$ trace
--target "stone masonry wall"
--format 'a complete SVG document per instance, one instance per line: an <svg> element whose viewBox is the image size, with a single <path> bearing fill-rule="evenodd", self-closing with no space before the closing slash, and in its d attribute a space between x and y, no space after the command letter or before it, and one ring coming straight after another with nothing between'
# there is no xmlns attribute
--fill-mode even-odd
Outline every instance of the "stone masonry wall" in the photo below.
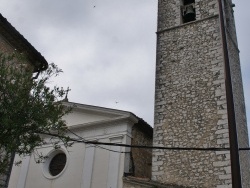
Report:
<svg viewBox="0 0 250 188"><path fill-rule="evenodd" d="M245 106L243 91L243 88L241 71L239 55L239 51L237 41L235 25L234 20L233 9L231 5L232 4L231 0L224 1L226 21L226 25L228 45L229 58L230 62L231 74L233 90L234 98L235 110L236 116L235 114L237 128L239 148L249 147L249 143L247 126ZM242 177L242 183L244 188L250 188L250 183L249 179L250 177L250 155L249 151L240 151L240 158Z"/></svg>
<svg viewBox="0 0 250 188"><path fill-rule="evenodd" d="M155 105L155 115L154 138L153 144L156 146L179 147L216 147L220 148L229 147L228 123L227 114L227 105L225 88L224 65L217 0L196 0L197 21L181 25L177 21L177 12L179 0L165 1L159 1L159 8L157 48L156 82ZM214 188L231 188L231 176L230 151L170 151L154 150L153 155L152 180L158 181L162 183L169 183L195 187ZM173 15L169 17L166 13L171 10Z"/></svg>
<svg viewBox="0 0 250 188"><path fill-rule="evenodd" d="M180 6L182 5L182 0L158 0L158 31L161 30L168 28L174 27L179 25L182 23L181 12ZM218 15L218 5L217 0L196 0L196 16L197 20L203 19L211 16Z"/></svg>
<svg viewBox="0 0 250 188"><path fill-rule="evenodd" d="M131 154L133 170L133 174L135 177L146 178L151 178L152 160L152 150L150 149L136 148L132 148L131 150ZM137 124L133 126L132 131L132 145L141 145L152 146L152 127L151 130L151 134L147 134L140 129L139 126L141 126Z"/></svg>
<svg viewBox="0 0 250 188"><path fill-rule="evenodd" d="M158 47L156 73L155 115L154 140L154 145L172 147L229 147L227 116L227 110L225 92L223 59L219 23L218 16L204 21L184 25L178 28L169 30L158 35ZM164 151L158 150L153 153L153 166L152 179L164 183L169 183L193 186L198 186L210 188L219 185L231 185L230 155L228 150L224 152L202 151Z"/></svg>
<svg viewBox="0 0 250 188"><path fill-rule="evenodd" d="M155 111L154 145L173 147L229 147L229 143L228 126L224 71L224 63L222 47L222 40L220 30L218 0L195 0L196 21L182 25L181 6L184 0L159 0L158 22L157 55L156 78ZM230 155L229 151L217 152L210 151L205 152L191 151L170 151L154 150L153 156L152 179L164 183L171 183L175 184L188 185L192 187L213 187L222 188L231 187L231 174ZM230 62L235 109L239 143L239 147L248 147L248 136L241 74L237 41L231 0L224 0L225 21L226 25L228 49ZM244 151L240 151L240 155L243 185L244 188L250 187L249 183L250 171L249 152Z"/></svg>
<svg viewBox="0 0 250 188"><path fill-rule="evenodd" d="M10 54L14 52L14 48L0 35L0 52L2 53L6 53ZM0 188L4 188L6 187L7 175L7 171L6 174L0 174ZM1 155L0 160L3 159L5 155L3 149L0 148L1 152ZM8 171L8 169L5 170Z"/></svg>
<svg viewBox="0 0 250 188"><path fill-rule="evenodd" d="M150 186L144 185L139 184L139 185L134 183L128 182L124 182L123 187L124 188L153 188L155 187L148 185Z"/></svg>
<svg viewBox="0 0 250 188"><path fill-rule="evenodd" d="M5 53L13 53L14 52L14 48L0 35L0 52Z"/></svg>
<svg viewBox="0 0 250 188"><path fill-rule="evenodd" d="M240 65L238 51L234 46L233 41L228 41L229 54L232 77L232 83L233 87L235 114L238 137L238 140L239 148L249 148L248 132L246 120L245 104L244 101L243 89ZM250 155L249 151L240 151L240 159L242 175L243 185L244 188L249 188L250 186L250 180L249 182L250 174Z"/></svg>
<svg viewBox="0 0 250 188"><path fill-rule="evenodd" d="M167 184L163 184L156 182L150 180L146 178L141 178L129 177L125 177L127 178L123 178L123 188L190 188L190 187L174 185Z"/></svg>

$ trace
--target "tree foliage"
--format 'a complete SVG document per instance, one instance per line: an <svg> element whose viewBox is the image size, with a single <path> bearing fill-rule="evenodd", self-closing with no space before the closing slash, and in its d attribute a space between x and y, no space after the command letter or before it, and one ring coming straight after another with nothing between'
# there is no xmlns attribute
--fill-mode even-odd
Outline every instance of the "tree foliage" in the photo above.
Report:
<svg viewBox="0 0 250 188"><path fill-rule="evenodd" d="M63 71L54 64L50 64L47 70L43 71L35 80L33 77L33 69L24 57L16 54L9 56L0 53L0 130L0 173L4 171L8 162L9 154L15 152L16 154L23 155L32 153L36 147L43 144L43 134L51 133L56 134L65 144L68 141L64 134L67 128L66 127L65 121L62 120L62 116L69 113L70 109L63 106L61 101L69 91L56 86L52 88L47 86L47 83L55 76L57 76Z"/></svg>

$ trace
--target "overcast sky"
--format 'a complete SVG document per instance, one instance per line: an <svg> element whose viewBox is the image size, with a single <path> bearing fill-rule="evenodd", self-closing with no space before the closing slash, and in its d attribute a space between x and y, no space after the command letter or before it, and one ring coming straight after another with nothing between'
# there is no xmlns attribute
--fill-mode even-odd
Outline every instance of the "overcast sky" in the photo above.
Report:
<svg viewBox="0 0 250 188"><path fill-rule="evenodd" d="M50 62L56 63L65 72L52 84L72 88L68 98L72 102L94 105L130 111L142 118L153 126L154 90L156 40L157 0L45 0L0 0L0 11L17 30ZM248 61L250 57L249 47L250 41L250 33L249 14L250 0L235 0L236 7L234 8L241 59L243 74L244 87L248 118L248 126L250 122L250 86L249 88L250 78L249 73L250 69L250 65Z"/></svg>

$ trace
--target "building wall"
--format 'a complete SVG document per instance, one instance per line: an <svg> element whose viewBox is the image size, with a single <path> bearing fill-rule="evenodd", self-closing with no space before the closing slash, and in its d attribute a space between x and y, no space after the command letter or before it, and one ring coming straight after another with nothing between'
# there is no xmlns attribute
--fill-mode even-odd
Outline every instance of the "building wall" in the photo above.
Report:
<svg viewBox="0 0 250 188"><path fill-rule="evenodd" d="M156 73L155 114L154 138L153 143L156 146L179 147L199 147L203 148L214 147L220 148L229 147L228 121L227 112L227 101L226 97L224 64L222 40L219 16L218 0L195 0L196 17L196 21L183 24L180 8L182 1L178 0L159 0ZM231 187L231 175L230 152L226 151L214 152L216 151L173 151L153 150L152 179L163 183L169 183L189 186L208 187ZM240 139L239 138L240 145L244 145L248 142L245 121L244 104L238 56L237 50L230 50L231 66L236 66L233 73L236 111ZM235 33L230 31L235 29L233 24L229 29L233 39L236 39ZM232 48L232 42L228 41L229 47Z"/></svg>
<svg viewBox="0 0 250 188"><path fill-rule="evenodd" d="M179 26L182 22L182 20L180 12L180 7L183 3L182 4L182 0L159 0L158 3L158 31L159 31L177 26ZM210 17L216 15L218 15L218 7L217 0L196 0L196 14L197 20L198 20Z"/></svg>
<svg viewBox="0 0 250 188"><path fill-rule="evenodd" d="M9 188L42 188L46 187L55 188L67 187L82 188L123 188L123 179L124 173L128 174L130 171L129 167L131 163L131 148L127 147L100 145L92 145L81 143L74 143L73 146L66 149L62 144L60 149L55 150L51 142L50 137L45 137L45 144L37 148L35 152L30 156L20 157L16 156L15 161L22 160L22 164L18 166L14 166L11 176ZM148 125L140 124L141 128L135 123L139 120L131 113L81 105L77 105L85 107L74 109L72 113L68 114L64 117L71 132L68 133L69 136L79 140L79 136L85 140L90 141L96 141L110 143L125 144L130 145L133 137L133 144L152 144L152 128ZM145 175L150 176L150 166L148 166L151 161L151 153L143 153L136 150L133 152L135 161L134 162L137 175ZM56 176L49 175L48 167L53 156L54 152L61 151L67 155L67 161L66 166L60 175ZM48 156L43 163L37 164L37 153ZM148 127L151 134L150 138L144 138L144 126ZM142 171L137 169L142 167ZM97 120L95 122L93 118ZM146 161L141 161L143 159Z"/></svg>
<svg viewBox="0 0 250 188"><path fill-rule="evenodd" d="M137 184L130 182L125 182L123 188L153 188L153 186L149 186L151 185L147 186L142 184Z"/></svg>
<svg viewBox="0 0 250 188"><path fill-rule="evenodd" d="M10 53L14 52L15 49L7 42L1 34L0 35L0 50L3 54L3 52L6 53Z"/></svg>
<svg viewBox="0 0 250 188"><path fill-rule="evenodd" d="M151 181L151 180L146 178L130 177L125 177L127 178L123 178L124 185L123 188L191 188L186 186L181 186L170 184L164 184L157 182Z"/></svg>
<svg viewBox="0 0 250 188"><path fill-rule="evenodd" d="M18 52L22 54L27 56L25 60L25 62L20 62L18 58L15 59L11 62L7 62L14 66L15 66L16 70L20 68L19 63L26 63L25 66L25 70L29 69L33 71L34 72L45 70L48 66L47 62L44 58L15 28L0 14L0 53L2 53L6 56L11 55L13 55L14 52ZM10 162L9 163L7 167L3 167L6 169L6 173L2 174L0 174L0 187L4 187L5 188L8 186L9 176L11 171L12 161L14 158L15 153L13 151L11 154L7 152L6 148L1 147L0 150L1 155L0 160L3 160L3 158L8 158Z"/></svg>
<svg viewBox="0 0 250 188"><path fill-rule="evenodd" d="M124 171L124 157L123 148L114 146L104 146L88 145L81 143L75 143L73 146L63 150L67 155L67 163L65 169L60 176L56 177L51 176L45 169L47 169L46 164L46 158L45 163L37 164L36 159L37 157L36 152L41 153L45 156L54 151L53 145L44 145L36 150L26 162L23 158L21 166L14 166L10 181L9 188L42 188L46 187L57 188L65 187L84 188L94 188L98 187L117 188L122 188L122 179ZM81 130L73 131L82 136L81 132L93 132L98 133L102 132L103 136L97 136L85 138L89 140L104 142L121 143L126 144L126 132L122 131L124 125L120 125L121 127L119 134L106 132L106 134L103 134L104 129L111 128L109 129L117 130L114 126L105 126L97 128L96 127L86 131ZM17 155L15 162L20 159ZM115 152L110 152L109 150L117 151Z"/></svg>
<svg viewBox="0 0 250 188"><path fill-rule="evenodd" d="M13 55L13 53L18 52L15 48L15 47L11 45L3 35L2 36L0 32L0 53L5 53L3 54L7 56L9 55ZM28 56L25 56L25 60L27 64L26 63L27 67L28 67L32 70L34 69L34 65L31 63L35 63L31 61L28 58ZM13 63L17 63L19 62L18 60ZM22 63L24 63L23 61Z"/></svg>
<svg viewBox="0 0 250 188"><path fill-rule="evenodd" d="M12 54L10 53L14 52L14 48L6 41L4 37L0 34L0 51L1 53ZM6 188L8 179L8 175L10 168L10 166L8 166L6 170L6 173L4 174L0 174L0 188ZM0 160L4 160L3 159L5 155L3 154L5 149L1 148L1 155Z"/></svg>
<svg viewBox="0 0 250 188"><path fill-rule="evenodd" d="M234 11L232 5L232 0L225 0L224 3L225 11L225 15L226 21L225 21L227 40L228 50L230 63L232 82L233 91L234 95L234 104L236 115L235 114L238 137L239 148L245 148L249 147L248 131L247 128L246 114L243 89L241 70L238 45L237 42L236 30L234 20ZM249 176L250 178L250 153L247 151L240 151L240 157L241 169L242 173L243 187L250 187Z"/></svg>
<svg viewBox="0 0 250 188"><path fill-rule="evenodd" d="M132 148L131 151L131 157L132 165L133 171L132 169L133 175L133 176L137 177L146 178L151 178L152 158L152 149L138 148ZM152 134L146 134L145 131L142 130L138 127L144 125L136 124L135 124L132 129L132 145L152 146Z"/></svg>

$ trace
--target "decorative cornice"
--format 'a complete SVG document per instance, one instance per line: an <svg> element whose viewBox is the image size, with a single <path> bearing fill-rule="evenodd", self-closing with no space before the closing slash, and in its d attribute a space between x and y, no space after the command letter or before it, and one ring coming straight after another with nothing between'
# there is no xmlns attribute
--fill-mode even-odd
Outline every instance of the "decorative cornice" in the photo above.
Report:
<svg viewBox="0 0 250 188"><path fill-rule="evenodd" d="M94 127L104 126L103 125L111 124L119 122L132 122L130 123L134 124L138 122L138 118L137 120L132 117L126 116L120 116L122 117L113 118L111 119L98 121L86 123L74 125L69 126L68 128L73 130L74 129L82 129L91 127L95 128Z"/></svg>

